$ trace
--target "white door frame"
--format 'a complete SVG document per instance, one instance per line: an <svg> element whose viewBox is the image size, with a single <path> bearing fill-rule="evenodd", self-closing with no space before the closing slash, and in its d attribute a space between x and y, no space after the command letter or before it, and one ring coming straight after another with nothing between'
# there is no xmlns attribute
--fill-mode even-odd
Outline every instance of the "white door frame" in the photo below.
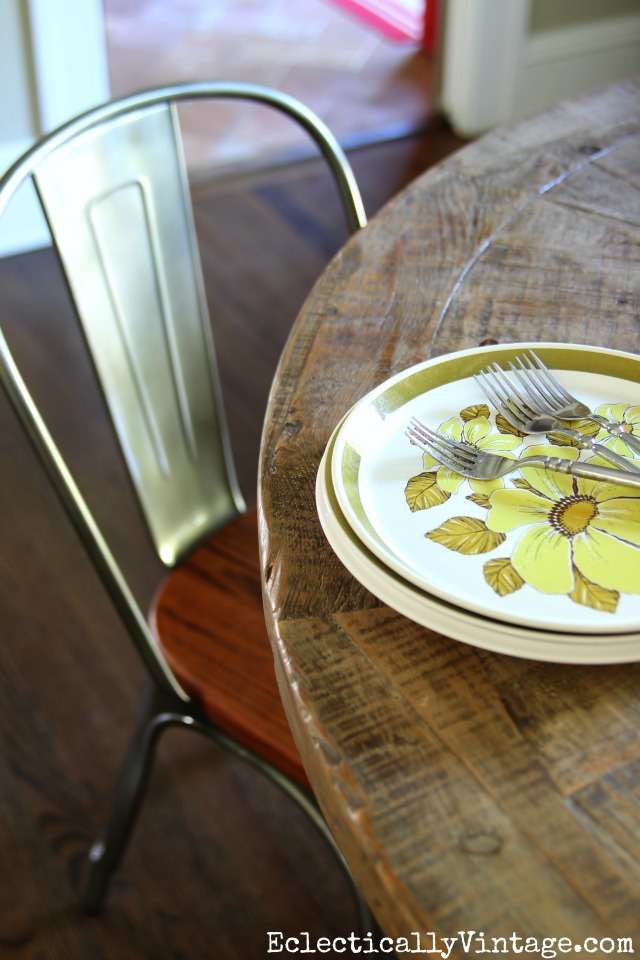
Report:
<svg viewBox="0 0 640 960"><path fill-rule="evenodd" d="M0 127L0 172L4 172L38 137L70 117L109 98L108 70L102 0L0 0L4 4L14 4L7 21L12 35L0 37L0 96L4 101L0 116L11 117L18 103L23 115L16 119L14 112L10 133ZM12 199L0 225L0 256L21 252L49 244L49 234L32 191L25 187ZM1 50L6 43L14 52L11 75L3 75ZM15 75L16 56L20 65L20 76Z"/></svg>
<svg viewBox="0 0 640 960"><path fill-rule="evenodd" d="M530 16L530 0L444 0L443 7L444 18L440 98L442 107L456 131L463 136L474 136L511 119L518 99L522 63Z"/></svg>

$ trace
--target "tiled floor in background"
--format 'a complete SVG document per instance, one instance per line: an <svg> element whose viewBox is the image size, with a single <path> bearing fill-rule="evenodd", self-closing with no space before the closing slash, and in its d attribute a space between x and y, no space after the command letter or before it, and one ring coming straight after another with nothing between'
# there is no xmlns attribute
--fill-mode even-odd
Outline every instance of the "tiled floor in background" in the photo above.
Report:
<svg viewBox="0 0 640 960"><path fill-rule="evenodd" d="M394 43L354 19L329 0L104 0L111 88L114 96L158 84L209 79L241 80L273 86L298 98L318 113L346 147L423 127L433 114L434 63L415 45ZM190 167L204 169L240 162L260 162L306 149L306 137L272 111L236 104L222 104L214 119L197 104L190 106L187 122L187 150Z"/></svg>

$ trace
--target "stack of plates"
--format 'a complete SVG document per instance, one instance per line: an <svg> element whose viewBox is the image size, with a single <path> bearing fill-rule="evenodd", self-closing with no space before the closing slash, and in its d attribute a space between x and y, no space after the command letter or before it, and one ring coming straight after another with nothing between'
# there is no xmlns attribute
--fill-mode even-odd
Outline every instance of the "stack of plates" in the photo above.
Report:
<svg viewBox="0 0 640 960"><path fill-rule="evenodd" d="M517 471L497 483L510 493L501 494L500 517L512 517L506 526L491 522L497 508L492 490L463 479L456 490L443 477L439 487L436 465L424 462L423 453L406 438L405 430L413 414L438 429L456 422L476 437L489 430L492 437L500 432L473 375L493 361L506 368L510 359L532 347L566 388L594 409L608 404L609 412L640 421L640 356L576 345L522 343L463 351L422 363L389 379L357 403L335 430L322 459L316 486L317 510L328 541L343 564L373 594L400 613L441 634L492 651L553 662L599 664L640 660L640 490L578 481L569 489L565 476ZM528 446L550 443L545 437L524 437L519 454ZM599 583L592 571L602 569ZM538 562L547 565L542 576Z"/></svg>

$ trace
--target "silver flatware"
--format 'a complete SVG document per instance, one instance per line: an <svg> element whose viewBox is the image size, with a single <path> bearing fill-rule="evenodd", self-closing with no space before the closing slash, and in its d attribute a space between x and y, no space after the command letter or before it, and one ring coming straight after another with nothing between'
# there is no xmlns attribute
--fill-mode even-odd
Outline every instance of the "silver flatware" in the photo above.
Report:
<svg viewBox="0 0 640 960"><path fill-rule="evenodd" d="M590 410L588 406L568 392L546 366L534 351L530 350L518 356L509 365L527 395L531 407L539 414L549 414L565 420L586 419L594 421L611 435L620 439L636 453L640 453L640 439L624 429L624 425L610 421Z"/></svg>
<svg viewBox="0 0 640 960"><path fill-rule="evenodd" d="M473 377L487 398L510 425L520 432L527 434L560 434L571 438L581 448L590 450L620 469L632 472L640 472L640 463L626 458L602 445L593 438L569 426L562 424L559 418L550 414L539 414L529 401L528 395L520 383L516 384L496 362Z"/></svg>
<svg viewBox="0 0 640 960"><path fill-rule="evenodd" d="M462 475L482 480L490 480L502 477L522 467L538 467L590 480L611 482L640 489L640 473L624 471L591 463L570 460L552 456L534 455L513 459L487 452L443 436L416 417L412 418L406 434L411 441L446 467Z"/></svg>

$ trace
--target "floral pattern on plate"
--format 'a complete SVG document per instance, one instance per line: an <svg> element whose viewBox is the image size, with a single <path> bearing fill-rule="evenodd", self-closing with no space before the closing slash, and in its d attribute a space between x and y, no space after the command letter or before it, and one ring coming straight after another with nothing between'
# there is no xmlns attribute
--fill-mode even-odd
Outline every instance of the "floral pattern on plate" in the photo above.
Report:
<svg viewBox="0 0 640 960"><path fill-rule="evenodd" d="M640 495L627 487L586 480L537 468L523 467L515 474L488 482L464 477L424 453L423 472L409 479L404 491L411 512L429 509L470 488L466 498L487 512L486 520L466 515L453 515L424 535L431 541L467 557L495 552L499 553L482 564L485 580L499 598L508 596L527 584L542 594L565 594L572 602L604 612L615 613L621 593L640 594ZM523 454L522 435L497 415L493 425L487 404L470 405L437 428L443 435L488 452L514 458ZM596 412L640 435L640 406L602 404ZM527 447L526 454L553 454L576 460L580 451L562 439L549 437L546 444ZM623 441L608 434L594 422L585 420L578 427L622 454L631 456Z"/></svg>

